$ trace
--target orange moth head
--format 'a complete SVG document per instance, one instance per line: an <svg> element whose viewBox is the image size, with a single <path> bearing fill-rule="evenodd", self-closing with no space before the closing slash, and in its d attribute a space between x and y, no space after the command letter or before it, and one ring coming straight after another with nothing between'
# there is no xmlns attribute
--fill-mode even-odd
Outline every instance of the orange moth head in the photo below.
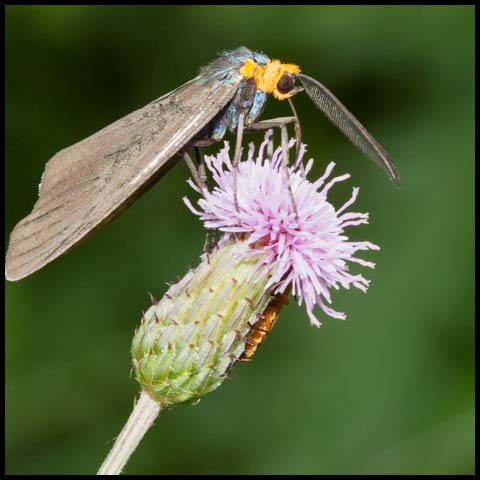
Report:
<svg viewBox="0 0 480 480"><path fill-rule="evenodd" d="M294 74L301 71L297 65L293 64L284 64L277 60L271 60L265 65L259 65L254 60L247 58L239 72L246 78L253 78L257 88L268 94L273 94L276 99L283 100L288 98L294 94Z"/></svg>

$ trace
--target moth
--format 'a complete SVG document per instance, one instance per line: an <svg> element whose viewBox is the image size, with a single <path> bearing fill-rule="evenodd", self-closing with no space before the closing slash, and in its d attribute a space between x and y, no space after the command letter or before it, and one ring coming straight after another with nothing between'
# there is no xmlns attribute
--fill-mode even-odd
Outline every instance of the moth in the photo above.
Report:
<svg viewBox="0 0 480 480"><path fill-rule="evenodd" d="M220 54L212 63L201 69L198 76L172 91L118 120L83 140L56 153L47 163L40 182L38 198L31 212L17 224L11 234L6 257L5 277L10 281L18 280L38 270L76 245L94 231L118 215L171 168L182 155L188 161L188 152L220 141L228 131L237 134L235 157L238 161L243 132L276 127L283 127L290 122L295 122L298 146L301 135L300 123L290 97L304 90L320 110L366 155L384 168L391 180L399 185L399 174L389 155L337 98L320 82L302 73L297 65L284 63L244 47ZM268 94L279 100L288 100L293 112L293 116L259 122Z"/></svg>

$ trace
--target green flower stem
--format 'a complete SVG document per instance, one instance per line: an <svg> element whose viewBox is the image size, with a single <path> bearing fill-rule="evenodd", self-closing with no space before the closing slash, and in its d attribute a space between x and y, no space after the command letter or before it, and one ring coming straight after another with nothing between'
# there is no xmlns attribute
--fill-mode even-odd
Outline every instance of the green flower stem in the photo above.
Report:
<svg viewBox="0 0 480 480"><path fill-rule="evenodd" d="M161 408L159 403L151 398L146 392L142 391L126 424L117 438L113 447L96 475L119 475L133 452L136 448L143 437L160 413Z"/></svg>

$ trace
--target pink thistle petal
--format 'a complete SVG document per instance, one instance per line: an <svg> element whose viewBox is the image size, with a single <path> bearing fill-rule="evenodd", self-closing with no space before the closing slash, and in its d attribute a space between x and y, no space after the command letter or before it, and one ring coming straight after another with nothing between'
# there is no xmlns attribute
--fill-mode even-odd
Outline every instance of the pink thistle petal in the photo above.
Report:
<svg viewBox="0 0 480 480"><path fill-rule="evenodd" d="M260 146L256 158L254 145L250 143L246 159L237 166L237 186L238 212L235 204L233 186L233 168L227 141L217 156L205 156L205 162L215 184L213 190L204 192L204 197L198 200L196 209L187 198L183 199L187 207L202 220L206 228L218 229L224 233L220 245L236 235L247 235L247 248L243 254L258 259L257 268L251 277L254 282L262 268L274 266L274 273L269 281L268 288L273 288L275 293L282 293L290 286L300 305L304 303L311 323L317 327L321 324L313 313L315 305L332 318L346 319L346 315L328 306L331 302L330 289L355 287L365 293L370 283L361 275L349 274L349 264L355 264L373 269L376 264L353 256L356 252L366 250L379 250L378 246L369 242L351 242L344 232L344 228L368 223L368 214L346 211L355 203L359 191L358 187L353 188L351 197L337 210L327 199L328 192L337 183L350 178L349 174L330 178L335 164L331 161L322 176L312 183L304 177L312 169L313 159L308 161L303 172L299 168L307 148L302 144L294 166L289 167L288 176L283 164L282 148L275 149L271 158L266 158L266 150L272 134L269 130ZM297 216L288 193L289 181L298 212ZM189 185L200 194L200 189L190 180ZM289 143L289 149L295 145L293 138Z"/></svg>

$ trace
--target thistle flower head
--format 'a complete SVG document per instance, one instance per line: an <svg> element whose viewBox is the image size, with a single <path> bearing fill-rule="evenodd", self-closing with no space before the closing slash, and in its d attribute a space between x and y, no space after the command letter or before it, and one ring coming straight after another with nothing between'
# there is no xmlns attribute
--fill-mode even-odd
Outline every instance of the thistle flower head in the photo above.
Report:
<svg viewBox="0 0 480 480"><path fill-rule="evenodd" d="M361 275L350 273L349 264L354 263L373 268L374 264L356 257L356 252L363 250L379 250L378 246L366 241L360 242L349 241L345 233L346 227L368 223L368 214L347 211L356 200L359 189L354 187L351 197L337 210L327 199L328 192L336 183L348 179L351 175L331 176L335 164L331 162L321 177L312 182L305 178L312 168L313 158L308 161L303 172L299 167L306 150L302 144L296 164L286 169L283 165L282 147L277 148L269 159L266 154L266 147L271 138L268 132L255 157L254 144L250 144L246 160L239 163L237 170L237 203L235 199L234 174L227 141L218 155L205 157L207 167L211 173L215 186L211 191L202 191L189 179L189 184L202 195L196 208L187 198L183 199L189 209L201 219L207 229L216 229L223 232L220 244L241 234L250 247L246 255L256 256L258 263L271 268L274 272L267 286L276 293L283 292L290 286L300 305L304 301L311 323L317 326L321 325L312 311L317 304L330 317L345 319L346 315L331 308L331 289L348 288L352 285L365 293L370 282ZM294 144L292 139L287 147L291 148Z"/></svg>

